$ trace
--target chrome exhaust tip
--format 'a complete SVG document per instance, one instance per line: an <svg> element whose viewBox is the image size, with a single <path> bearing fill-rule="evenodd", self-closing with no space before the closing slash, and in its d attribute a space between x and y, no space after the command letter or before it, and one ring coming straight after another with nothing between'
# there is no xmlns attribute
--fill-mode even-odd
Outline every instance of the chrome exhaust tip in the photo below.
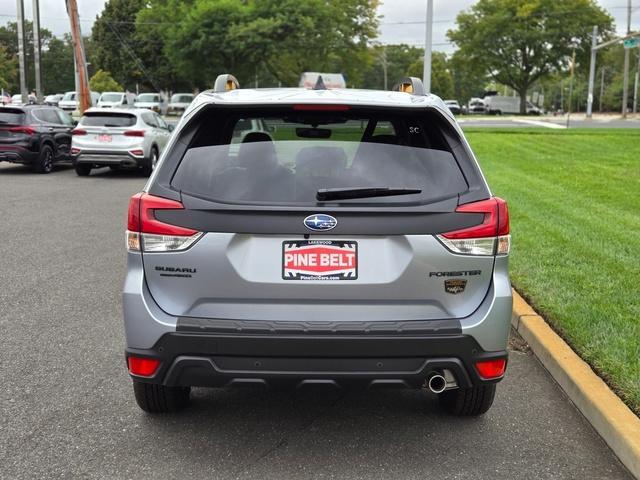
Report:
<svg viewBox="0 0 640 480"><path fill-rule="evenodd" d="M438 394L442 393L446 389L447 385L447 381L446 381L445 377L439 374L434 374L429 378L428 382L428 386L431 392Z"/></svg>

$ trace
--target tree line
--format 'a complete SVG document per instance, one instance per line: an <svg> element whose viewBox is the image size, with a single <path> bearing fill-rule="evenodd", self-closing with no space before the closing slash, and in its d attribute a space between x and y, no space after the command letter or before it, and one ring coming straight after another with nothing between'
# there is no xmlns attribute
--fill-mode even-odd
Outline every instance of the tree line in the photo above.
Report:
<svg viewBox="0 0 640 480"><path fill-rule="evenodd" d="M247 86L295 86L302 71L342 72L349 87L383 89L386 80L388 88L402 76L422 76L422 48L406 45L381 45L376 42L380 20L377 11L379 0L275 0L109 0L95 22L85 45L91 74L99 77L93 84L131 90L195 91L209 88L220 72L232 72ZM524 99L533 89L544 92L547 105L560 102L572 55L576 50L576 96L586 82L592 26L599 26L599 40L610 38L614 34L613 19L592 0L480 0L469 9L458 14L455 27L446 34L457 49L452 55L434 51L432 70L432 91L444 98L454 98L464 102L488 89L508 88ZM73 54L69 36L59 39L42 29L43 83L47 94L73 89ZM0 28L0 86L17 92L17 34L14 22ZM620 48L612 48L600 55L599 64L605 68L607 87L603 100L604 109L619 109ZM26 27L27 43L33 36L29 22ZM32 65L32 48L27 48L27 64ZM27 82L32 86L33 72L30 68ZM596 107L600 95L596 90Z"/></svg>

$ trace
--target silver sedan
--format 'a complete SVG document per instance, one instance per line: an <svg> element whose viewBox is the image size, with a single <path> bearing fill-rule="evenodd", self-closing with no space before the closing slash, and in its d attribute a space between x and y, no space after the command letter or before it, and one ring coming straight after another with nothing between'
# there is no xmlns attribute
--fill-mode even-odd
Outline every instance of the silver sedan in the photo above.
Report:
<svg viewBox="0 0 640 480"><path fill-rule="evenodd" d="M93 168L108 166L114 169L122 167L140 168L148 174L154 169L160 156L170 137L173 127L168 125L160 115L148 109L113 109L91 108L85 112L73 132L71 153L76 172L79 176L88 176Z"/></svg>

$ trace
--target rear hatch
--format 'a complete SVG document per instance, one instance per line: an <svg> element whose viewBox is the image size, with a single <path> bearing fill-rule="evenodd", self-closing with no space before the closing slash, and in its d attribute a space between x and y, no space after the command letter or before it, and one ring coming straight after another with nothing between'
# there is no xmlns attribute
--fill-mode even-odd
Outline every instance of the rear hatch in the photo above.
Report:
<svg viewBox="0 0 640 480"><path fill-rule="evenodd" d="M25 111L19 108L2 107L0 110L0 144L10 144L22 141L29 135L29 130L24 128L25 118Z"/></svg>
<svg viewBox="0 0 640 480"><path fill-rule="evenodd" d="M177 225L198 232L196 242L183 251L144 251L143 261L148 288L158 305L170 315L228 319L299 321L383 321L449 319L468 316L478 308L490 287L494 260L493 251L480 255L454 254L437 234L468 229L484 223L484 213L456 212L460 197L472 193L478 200L490 196L474 161L465 155L455 129L439 114L422 110L373 110L365 108L296 105L269 109L217 109L195 118L190 138L181 139L169 154L148 193L176 198L185 208L159 208L152 214L160 224ZM261 126L245 136L238 134L248 123Z"/></svg>
<svg viewBox="0 0 640 480"><path fill-rule="evenodd" d="M110 150L125 151L140 143L141 138L144 134L143 130L136 128L137 120L136 115L131 113L109 112L87 112L82 118L78 126L74 131L73 147L89 150Z"/></svg>

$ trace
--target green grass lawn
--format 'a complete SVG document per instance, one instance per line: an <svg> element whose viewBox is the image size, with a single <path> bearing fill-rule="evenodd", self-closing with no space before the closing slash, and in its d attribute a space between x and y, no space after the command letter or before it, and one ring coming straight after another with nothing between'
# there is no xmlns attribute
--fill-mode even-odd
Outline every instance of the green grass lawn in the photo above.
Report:
<svg viewBox="0 0 640 480"><path fill-rule="evenodd" d="M570 130L566 131L466 129L466 134L494 193L509 202L512 238L511 273L512 283L572 346L617 392L636 413L640 411L640 130Z"/></svg>

